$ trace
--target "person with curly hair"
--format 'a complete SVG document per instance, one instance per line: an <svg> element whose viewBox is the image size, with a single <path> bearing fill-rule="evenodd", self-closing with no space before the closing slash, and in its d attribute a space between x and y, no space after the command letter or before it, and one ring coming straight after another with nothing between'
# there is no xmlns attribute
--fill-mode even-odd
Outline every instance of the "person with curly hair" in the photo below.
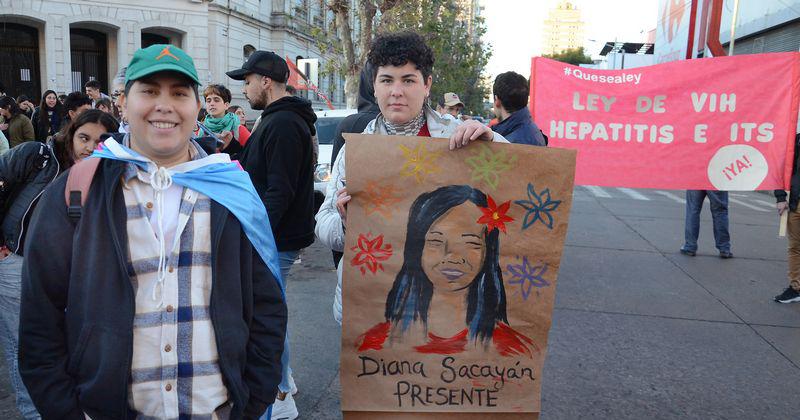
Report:
<svg viewBox="0 0 800 420"><path fill-rule="evenodd" d="M373 79L374 93L380 112L367 126L363 133L372 134L449 138L450 150L463 147L474 141L489 141L509 143L504 137L475 120L463 121L442 117L427 104L431 90L434 61L433 53L423 38L415 32L400 32L379 35L373 40L367 61L375 70ZM325 199L316 216L316 236L326 245L336 251L344 251L344 234L347 217L347 204L351 198L345 186L345 163L346 143L340 151L333 165L331 179L328 184ZM341 283L342 263L338 269L338 281L333 307L335 319L341 323Z"/></svg>

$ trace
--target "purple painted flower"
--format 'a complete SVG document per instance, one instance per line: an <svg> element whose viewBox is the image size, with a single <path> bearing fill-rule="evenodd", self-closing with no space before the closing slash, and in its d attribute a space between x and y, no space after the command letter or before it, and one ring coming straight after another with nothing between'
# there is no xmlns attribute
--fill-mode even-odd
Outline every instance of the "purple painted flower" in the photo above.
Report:
<svg viewBox="0 0 800 420"><path fill-rule="evenodd" d="M527 257L522 257L522 264L508 264L507 269L510 273L512 277L509 282L512 285L519 285L524 300L527 300L530 295L533 288L541 288L551 285L544 278L545 273L547 272L548 266L546 263L534 266L530 264Z"/></svg>

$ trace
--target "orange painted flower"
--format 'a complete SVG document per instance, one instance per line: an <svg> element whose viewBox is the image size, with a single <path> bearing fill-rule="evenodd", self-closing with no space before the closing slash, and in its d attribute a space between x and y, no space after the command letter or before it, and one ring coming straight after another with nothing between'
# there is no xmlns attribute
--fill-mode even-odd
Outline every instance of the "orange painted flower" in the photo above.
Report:
<svg viewBox="0 0 800 420"><path fill-rule="evenodd" d="M357 245L350 249L358 253L351 259L351 265L360 268L362 275L366 274L366 269L375 274L379 269L383 272L383 265L380 263L389 259L393 253L391 244L383 244L383 234L379 235L375 238L371 238L372 234L370 233L366 235L359 234Z"/></svg>
<svg viewBox="0 0 800 420"><path fill-rule="evenodd" d="M514 219L506 214L510 208L510 200L497 206L492 197L487 195L487 199L488 203L487 207L479 207L483 214L477 221L477 223L487 225L488 229L488 232L492 232L493 229L497 228L504 233L506 233L505 223L509 223L514 221Z"/></svg>

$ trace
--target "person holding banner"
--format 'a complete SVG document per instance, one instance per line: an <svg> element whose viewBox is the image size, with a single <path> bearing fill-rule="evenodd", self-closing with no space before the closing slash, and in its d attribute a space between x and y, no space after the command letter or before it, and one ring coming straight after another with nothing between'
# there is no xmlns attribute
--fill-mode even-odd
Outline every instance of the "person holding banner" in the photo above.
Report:
<svg viewBox="0 0 800 420"><path fill-rule="evenodd" d="M790 193L788 203L786 191L782 189L773 191L776 198L778 214L781 216L788 211L786 228L788 240L788 268L789 286L780 294L774 297L774 301L780 303L791 303L800 302L800 214L798 211L798 201L800 201L800 178L798 175L798 153L800 153L800 134L795 135L795 144L792 168L792 174L790 186Z"/></svg>
<svg viewBox="0 0 800 420"><path fill-rule="evenodd" d="M442 117L428 105L427 100L431 90L434 59L432 51L421 36L414 32L380 34L373 40L367 62L376 70L373 78L374 92L380 112L377 117L368 124L363 133L374 134L449 138L451 151L477 140L509 143L504 137L475 120L463 121ZM326 197L316 216L316 236L326 245L337 251L344 251L347 204L352 197L347 193L345 164L346 144L341 149L332 168L332 175L327 187ZM341 323L341 292L343 263L338 265L338 282L333 306L334 318Z"/></svg>
<svg viewBox="0 0 800 420"><path fill-rule="evenodd" d="M716 246L719 251L719 257L725 259L732 258L729 230L728 215L728 191L702 190L686 190L685 240L685 244L680 250L681 254L695 257L698 247L697 242L699 234L700 220L700 214L706 195L709 200L713 223L713 229Z"/></svg>

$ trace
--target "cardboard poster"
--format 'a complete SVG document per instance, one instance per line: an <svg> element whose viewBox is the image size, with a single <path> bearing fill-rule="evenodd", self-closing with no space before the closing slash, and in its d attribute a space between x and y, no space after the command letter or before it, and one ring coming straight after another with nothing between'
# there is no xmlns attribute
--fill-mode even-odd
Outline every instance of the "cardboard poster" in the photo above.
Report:
<svg viewBox="0 0 800 420"><path fill-rule="evenodd" d="M347 135L347 189L354 199L348 204L343 279L343 319L341 361L342 407L345 419L378 418L398 419L413 418L488 418L529 419L539 417L542 372L552 314L556 284L569 217L574 179L575 151L479 141L450 152L447 139L368 135Z"/></svg>
<svg viewBox="0 0 800 420"><path fill-rule="evenodd" d="M753 54L677 61L651 66L620 70L600 70L578 67L539 57L533 59L530 106L535 121L550 139L550 147L577 149L576 184L637 188L696 189L737 191L788 189L800 97L800 52Z"/></svg>

